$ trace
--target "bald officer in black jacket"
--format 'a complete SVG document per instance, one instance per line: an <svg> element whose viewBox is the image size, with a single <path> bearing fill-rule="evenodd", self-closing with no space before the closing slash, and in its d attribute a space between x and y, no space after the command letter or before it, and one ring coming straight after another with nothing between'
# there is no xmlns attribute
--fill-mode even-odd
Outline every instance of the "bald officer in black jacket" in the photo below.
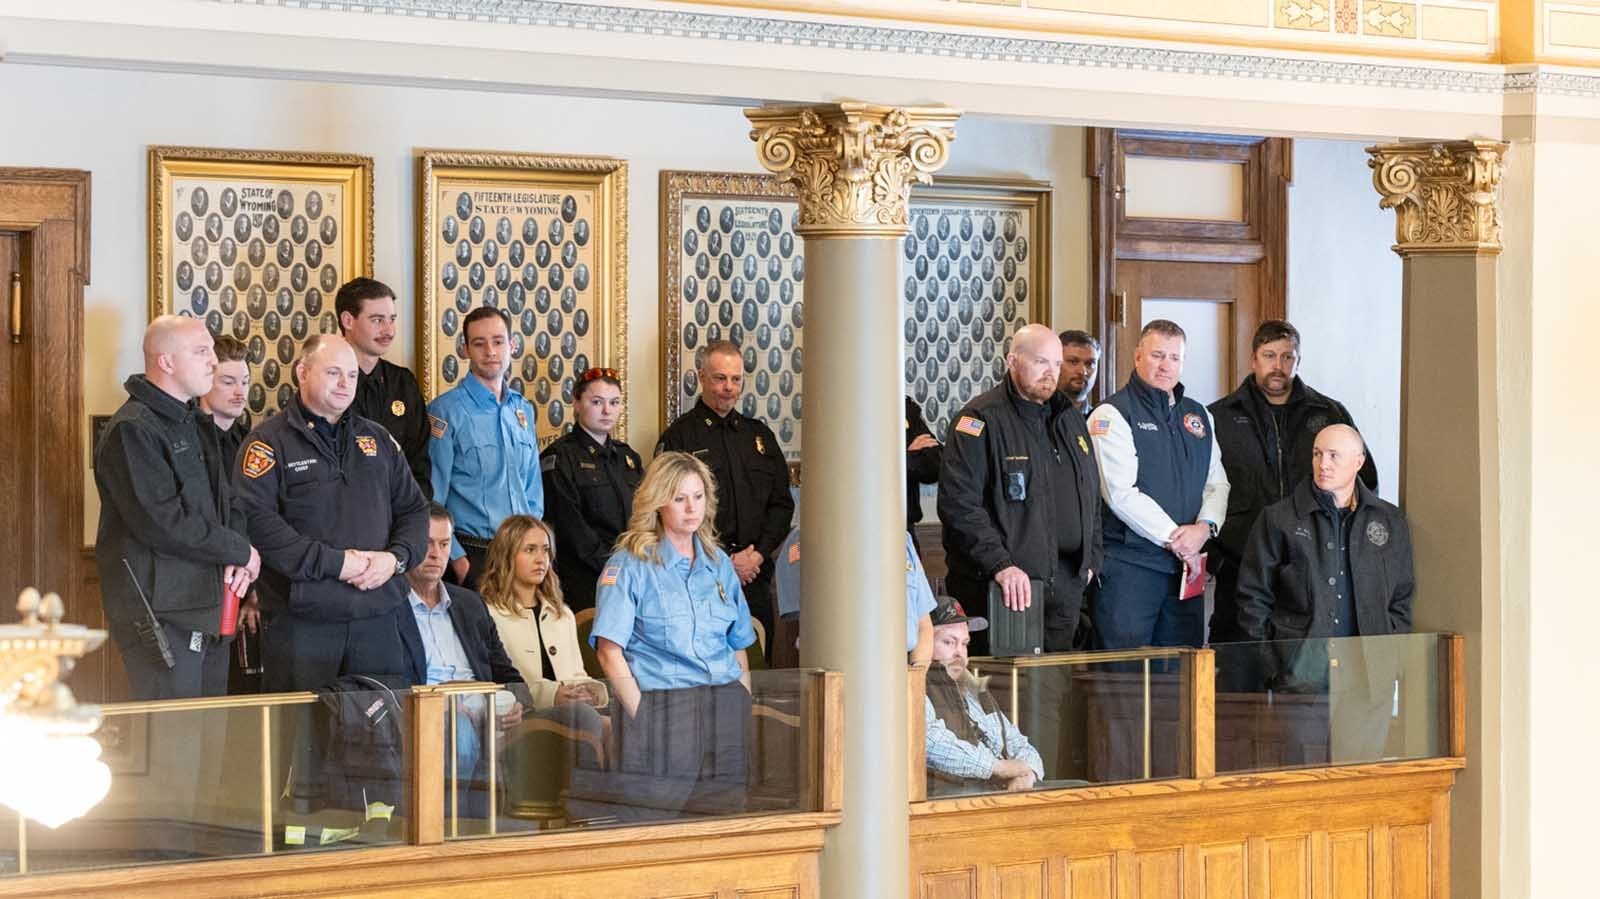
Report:
<svg viewBox="0 0 1600 899"><path fill-rule="evenodd" d="M986 609L990 584L999 584L1009 608L1026 608L1030 602L1044 602L1045 650L1070 651L1086 586L1100 566L1099 476L1083 417L1071 398L1057 391L1063 351L1056 333L1041 325L1029 325L1017 331L1006 359L1007 374L1001 385L972 400L953 418L946 444L937 498L948 567L946 590L968 609ZM1045 597L1032 596L1030 579L1045 581ZM975 638L974 655L988 652Z"/></svg>
<svg viewBox="0 0 1600 899"><path fill-rule="evenodd" d="M1324 428L1337 424L1355 426L1347 407L1305 385L1296 372L1301 358L1300 333L1289 321L1269 320L1259 326L1252 340L1252 371L1234 392L1208 406L1214 422L1214 433L1230 486L1226 514L1216 538L1208 546L1212 553L1209 569L1216 576L1215 607L1208 636L1212 644L1245 640L1239 624L1236 600L1240 564L1252 526L1267 507L1290 496L1311 475L1313 442ZM1378 490L1378 473L1369 453L1364 453L1359 478L1372 492Z"/></svg>
<svg viewBox="0 0 1600 899"><path fill-rule="evenodd" d="M656 452L679 451L691 453L709 466L716 482L716 528L740 578L751 613L761 621L768 635L774 635L772 584L775 554L788 535L796 506L790 492L787 462L771 429L760 420L742 415L736 408L742 391L744 369L739 347L728 341L717 341L707 347L699 373L701 399L662 433ZM768 654L772 652L772 640L768 640Z"/></svg>
<svg viewBox="0 0 1600 899"><path fill-rule="evenodd" d="M95 551L108 627L121 652L133 699L141 700L221 695L227 692L228 639L219 636L225 583L241 598L260 569L261 558L244 534L244 522L233 506L227 475L229 461L222 458L215 428L197 426L197 399L210 391L216 366L212 337L199 319L165 315L151 322L144 337L145 372L127 379L128 399L114 416L95 450L94 476L102 506ZM164 634L170 665L154 639L156 626Z"/></svg>
<svg viewBox="0 0 1600 899"><path fill-rule="evenodd" d="M316 689L347 673L410 679L412 667L400 635L401 615L409 615L407 581L400 575L426 551L429 509L397 443L383 426L349 412L359 373L355 352L343 337L323 334L306 340L295 371L301 388L296 402L253 430L240 453L236 477L248 516L249 533L260 548L265 567L259 587L263 619L264 688L270 692Z"/></svg>

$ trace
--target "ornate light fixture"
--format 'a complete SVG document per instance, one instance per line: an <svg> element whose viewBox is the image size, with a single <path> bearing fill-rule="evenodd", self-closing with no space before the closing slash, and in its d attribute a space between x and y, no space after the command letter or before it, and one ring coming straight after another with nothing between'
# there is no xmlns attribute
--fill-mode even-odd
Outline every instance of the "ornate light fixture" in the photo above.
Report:
<svg viewBox="0 0 1600 899"><path fill-rule="evenodd" d="M111 778L108 767L99 759L100 745L92 736L101 724L98 706L79 706L61 678L72 670L79 658L103 644L107 633L77 625L63 625L64 605L57 593L44 596L31 587L22 591L16 604L23 620L18 624L0 625L0 803L53 829L85 813L106 796Z"/></svg>

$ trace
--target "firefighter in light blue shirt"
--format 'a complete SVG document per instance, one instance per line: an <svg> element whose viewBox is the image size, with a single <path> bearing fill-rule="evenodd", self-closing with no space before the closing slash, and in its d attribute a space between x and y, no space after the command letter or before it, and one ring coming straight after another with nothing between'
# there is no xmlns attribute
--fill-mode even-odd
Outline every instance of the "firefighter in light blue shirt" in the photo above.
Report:
<svg viewBox="0 0 1600 899"><path fill-rule="evenodd" d="M737 573L715 534L716 484L707 466L691 454L670 451L657 456L647 468L634 498L633 513L599 579L591 640L618 707L610 715L619 746L617 773L646 781L632 784L631 805L660 812L728 813L744 808L747 786L745 734L751 707L748 649L757 639Z"/></svg>
<svg viewBox="0 0 1600 899"><path fill-rule="evenodd" d="M511 356L509 316L495 307L479 307L467 315L463 323L470 373L460 384L435 399L429 406L431 478L434 497L453 515L456 528L449 569L459 583L472 588L483 565L483 554L500 523L514 513L542 517L544 498L533 405L507 385L505 372Z"/></svg>

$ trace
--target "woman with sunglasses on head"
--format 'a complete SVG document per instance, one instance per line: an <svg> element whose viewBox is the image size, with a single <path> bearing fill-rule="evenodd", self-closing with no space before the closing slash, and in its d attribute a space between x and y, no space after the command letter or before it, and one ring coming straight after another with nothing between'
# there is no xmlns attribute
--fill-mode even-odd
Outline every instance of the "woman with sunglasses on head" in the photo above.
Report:
<svg viewBox="0 0 1600 899"><path fill-rule="evenodd" d="M556 533L555 569L566 592L567 603L575 611L594 607L596 583L620 533L626 528L632 509L632 497L642 478L643 466L640 456L624 442L612 438L611 432L623 413L623 393L618 371L608 368L588 368L573 387L577 421L568 432L541 452L547 521Z"/></svg>

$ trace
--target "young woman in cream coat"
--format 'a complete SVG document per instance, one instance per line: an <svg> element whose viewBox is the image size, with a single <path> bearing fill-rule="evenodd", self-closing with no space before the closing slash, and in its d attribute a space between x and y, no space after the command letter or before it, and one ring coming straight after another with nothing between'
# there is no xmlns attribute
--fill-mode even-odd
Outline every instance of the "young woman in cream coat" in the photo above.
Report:
<svg viewBox="0 0 1600 899"><path fill-rule="evenodd" d="M536 710L575 703L603 708L609 700L604 685L592 679L583 667L574 613L564 602L558 577L553 570L554 539L549 525L528 515L513 515L503 521L486 551L486 563L478 585L507 652L528 685Z"/></svg>

